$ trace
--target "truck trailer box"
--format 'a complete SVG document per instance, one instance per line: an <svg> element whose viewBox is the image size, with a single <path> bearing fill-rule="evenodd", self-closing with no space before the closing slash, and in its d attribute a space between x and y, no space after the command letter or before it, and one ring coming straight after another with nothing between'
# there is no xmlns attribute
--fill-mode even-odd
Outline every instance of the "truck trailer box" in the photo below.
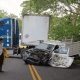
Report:
<svg viewBox="0 0 80 80"><path fill-rule="evenodd" d="M18 21L16 19L8 18L1 18L0 21L0 37L4 38L3 39L3 47L7 48L11 48L18 45L19 43L19 34Z"/></svg>
<svg viewBox="0 0 80 80"><path fill-rule="evenodd" d="M48 39L49 23L49 16L45 15L24 15L23 18L22 22L23 20L22 24L23 22L22 27L22 33L21 42L22 44L31 45L38 45L40 41L47 41Z"/></svg>

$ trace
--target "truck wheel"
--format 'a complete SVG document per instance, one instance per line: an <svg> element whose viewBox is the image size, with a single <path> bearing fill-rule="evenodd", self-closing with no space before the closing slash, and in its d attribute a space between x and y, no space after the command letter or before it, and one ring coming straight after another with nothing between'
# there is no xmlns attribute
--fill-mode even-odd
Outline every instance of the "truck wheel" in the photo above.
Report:
<svg viewBox="0 0 80 80"><path fill-rule="evenodd" d="M23 58L23 56L26 50L25 49L21 49L20 56L21 54L21 58Z"/></svg>

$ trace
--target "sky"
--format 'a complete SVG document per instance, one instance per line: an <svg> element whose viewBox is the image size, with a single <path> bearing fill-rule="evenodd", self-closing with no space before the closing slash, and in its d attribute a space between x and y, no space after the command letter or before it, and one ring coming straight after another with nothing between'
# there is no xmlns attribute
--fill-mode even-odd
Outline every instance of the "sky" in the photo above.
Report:
<svg viewBox="0 0 80 80"><path fill-rule="evenodd" d="M21 8L20 5L24 0L0 0L0 10L2 10L2 9L8 13L8 14L12 13L18 16L19 17L22 10L22 6Z"/></svg>

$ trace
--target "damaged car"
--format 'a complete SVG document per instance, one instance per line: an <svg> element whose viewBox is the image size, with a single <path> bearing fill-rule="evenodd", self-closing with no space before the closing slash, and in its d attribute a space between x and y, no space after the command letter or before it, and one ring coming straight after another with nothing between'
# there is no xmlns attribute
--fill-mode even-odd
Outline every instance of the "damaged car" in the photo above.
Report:
<svg viewBox="0 0 80 80"><path fill-rule="evenodd" d="M69 50L69 49L60 45L49 44L45 43L40 43L40 44L36 46L33 48L27 49L23 51L22 56L22 57L26 64L29 64L27 63L32 64L36 64L41 65L39 64L44 65L49 65L55 67L59 67L66 68L70 67L73 62L74 58L68 56Z"/></svg>
<svg viewBox="0 0 80 80"><path fill-rule="evenodd" d="M25 51L24 50L23 59L25 62L26 63L39 64L46 64L44 65L48 64L49 61L52 55L52 53L54 49L55 46L50 44L48 44L42 43L38 45L34 48L28 49Z"/></svg>

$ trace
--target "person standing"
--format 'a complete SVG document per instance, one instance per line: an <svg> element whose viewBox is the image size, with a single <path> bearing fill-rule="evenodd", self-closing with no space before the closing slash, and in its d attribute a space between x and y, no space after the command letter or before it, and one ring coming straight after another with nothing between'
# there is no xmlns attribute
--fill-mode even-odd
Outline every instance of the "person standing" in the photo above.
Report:
<svg viewBox="0 0 80 80"><path fill-rule="evenodd" d="M3 40L4 39L0 38L0 72L3 72L2 69L4 59L3 48Z"/></svg>

